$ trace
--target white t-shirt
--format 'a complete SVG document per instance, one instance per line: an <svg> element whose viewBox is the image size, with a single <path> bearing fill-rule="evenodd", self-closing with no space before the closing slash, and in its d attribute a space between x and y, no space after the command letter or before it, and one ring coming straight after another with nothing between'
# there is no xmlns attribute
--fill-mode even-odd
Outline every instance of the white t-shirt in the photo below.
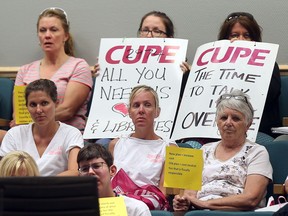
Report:
<svg viewBox="0 0 288 216"><path fill-rule="evenodd" d="M166 146L169 146L169 142L165 141L161 139L155 140L145 140L132 137L129 135L124 135L119 139L114 148L114 163L118 170L123 169L134 183L139 186L149 185L153 185L159 187L160 180L165 160ZM162 208L160 204L158 199L154 196L150 194L142 194L142 196L151 201L155 209L159 209Z"/></svg>
<svg viewBox="0 0 288 216"><path fill-rule="evenodd" d="M220 141L203 145L202 150L203 150L204 166L202 174L202 186L201 191L198 191L197 198L201 200L206 200L220 198L243 193L247 176L251 174L257 174L262 175L272 180L272 167L269 160L269 155L265 147L247 140L242 148L236 155L229 159L225 161L221 161L215 158L215 151ZM265 205L265 194L259 206L260 207Z"/></svg>
<svg viewBox="0 0 288 216"><path fill-rule="evenodd" d="M148 185L146 184L153 185L159 187L160 178L165 160L166 148L170 143L161 139L155 140L145 140L132 137L129 135L124 135L119 139L114 148L114 163L118 170L123 169L133 181L133 182L139 186Z"/></svg>
<svg viewBox="0 0 288 216"><path fill-rule="evenodd" d="M122 196L124 199L128 216L151 216L151 213L147 205L143 202L139 200L125 196Z"/></svg>
<svg viewBox="0 0 288 216"><path fill-rule="evenodd" d="M59 122L60 126L41 157L38 152L34 140L32 132L32 127L33 123L26 125L22 125L11 128L6 134L2 142L0 149L0 156L3 156L12 151L19 150L25 151L33 157L37 164L41 175L44 176L54 176L68 169L68 158L69 152L72 148L77 147L82 148L84 144L83 138L81 132L76 128L72 126Z"/></svg>

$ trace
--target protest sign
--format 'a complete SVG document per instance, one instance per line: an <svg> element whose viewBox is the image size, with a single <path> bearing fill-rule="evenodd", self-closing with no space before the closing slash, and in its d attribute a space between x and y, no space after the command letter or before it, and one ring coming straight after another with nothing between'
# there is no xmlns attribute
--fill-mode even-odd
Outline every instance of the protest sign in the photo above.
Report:
<svg viewBox="0 0 288 216"><path fill-rule="evenodd" d="M228 93L235 89L239 89L250 96L252 105L254 110L254 119L252 124L248 131L248 137L251 141L255 141L261 119L273 69L274 67L279 45L274 44L246 41L235 41L232 43L228 40L222 40L202 45L197 50L187 82L184 92L178 115L175 124L174 130L171 138L176 140L181 138L192 137L199 137L220 138L215 120L215 116L216 106L215 101L224 93Z"/></svg>
<svg viewBox="0 0 288 216"><path fill-rule="evenodd" d="M28 110L26 106L25 94L25 90L26 86L14 86L14 109L15 123L18 124L27 124L33 121Z"/></svg>
<svg viewBox="0 0 288 216"><path fill-rule="evenodd" d="M187 189L196 190L201 190L202 181L203 159L203 154L202 150L189 148L178 148L171 146L166 147L166 154L164 180L164 187L173 188Z"/></svg>
<svg viewBox="0 0 288 216"><path fill-rule="evenodd" d="M134 132L134 126L128 115L128 101L132 88L138 85L143 84L150 86L158 93L160 107L162 110L159 117L155 120L154 129L156 134L166 139L170 137L179 98L181 82L183 73L179 65L185 60L188 40L169 38L117 38L115 39L101 39L99 55L100 73L96 80L92 102L89 115L84 134L84 139L103 138L112 138L124 134L128 134Z"/></svg>
<svg viewBox="0 0 288 216"><path fill-rule="evenodd" d="M102 216L127 216L127 212L126 207L124 200L124 198L120 196L121 197L113 197L99 198L100 214Z"/></svg>

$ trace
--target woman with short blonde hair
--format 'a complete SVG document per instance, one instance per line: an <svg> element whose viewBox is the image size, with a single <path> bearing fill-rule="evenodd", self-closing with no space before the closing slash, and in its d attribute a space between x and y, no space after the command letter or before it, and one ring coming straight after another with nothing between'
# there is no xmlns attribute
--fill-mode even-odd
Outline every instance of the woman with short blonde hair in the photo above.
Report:
<svg viewBox="0 0 288 216"><path fill-rule="evenodd" d="M27 152L23 151L13 151L4 156L0 162L0 177L21 176L40 176L39 172L38 167L35 161Z"/></svg>

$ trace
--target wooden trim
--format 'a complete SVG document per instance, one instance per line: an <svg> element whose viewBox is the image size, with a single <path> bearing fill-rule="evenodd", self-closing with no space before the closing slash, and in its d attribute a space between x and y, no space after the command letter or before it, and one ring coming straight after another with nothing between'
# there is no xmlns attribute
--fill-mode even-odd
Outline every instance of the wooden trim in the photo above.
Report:
<svg viewBox="0 0 288 216"><path fill-rule="evenodd" d="M282 121L282 125L285 127L288 127L288 117L283 117Z"/></svg>
<svg viewBox="0 0 288 216"><path fill-rule="evenodd" d="M20 68L16 66L12 66L10 67L0 67L0 77L4 77L12 79L15 79L16 77L17 72L19 69ZM281 76L288 76L288 65L279 65L280 71ZM91 71L93 70L94 66L90 66Z"/></svg>
<svg viewBox="0 0 288 216"><path fill-rule="evenodd" d="M280 75L283 76L288 76L288 65L279 65L280 71Z"/></svg>
<svg viewBox="0 0 288 216"><path fill-rule="evenodd" d="M16 78L17 71L19 70L19 67L0 67L0 77L4 77L14 79Z"/></svg>
<svg viewBox="0 0 288 216"><path fill-rule="evenodd" d="M0 126L6 126L4 127L9 126L9 124L11 120L8 120L0 118Z"/></svg>
<svg viewBox="0 0 288 216"><path fill-rule="evenodd" d="M285 188L283 184L274 184L273 187L273 192L274 194L285 195Z"/></svg>

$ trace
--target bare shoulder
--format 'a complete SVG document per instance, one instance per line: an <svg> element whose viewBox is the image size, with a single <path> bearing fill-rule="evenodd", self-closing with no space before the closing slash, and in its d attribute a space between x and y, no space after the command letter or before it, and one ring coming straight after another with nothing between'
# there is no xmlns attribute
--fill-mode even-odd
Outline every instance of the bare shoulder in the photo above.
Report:
<svg viewBox="0 0 288 216"><path fill-rule="evenodd" d="M111 145L116 146L114 145L118 142L119 138L114 138L116 139L111 140L109 144L109 147Z"/></svg>
<svg viewBox="0 0 288 216"><path fill-rule="evenodd" d="M119 139L120 138L116 138L112 140L109 142L109 147L108 148L111 154L113 155L114 149L115 146Z"/></svg>

